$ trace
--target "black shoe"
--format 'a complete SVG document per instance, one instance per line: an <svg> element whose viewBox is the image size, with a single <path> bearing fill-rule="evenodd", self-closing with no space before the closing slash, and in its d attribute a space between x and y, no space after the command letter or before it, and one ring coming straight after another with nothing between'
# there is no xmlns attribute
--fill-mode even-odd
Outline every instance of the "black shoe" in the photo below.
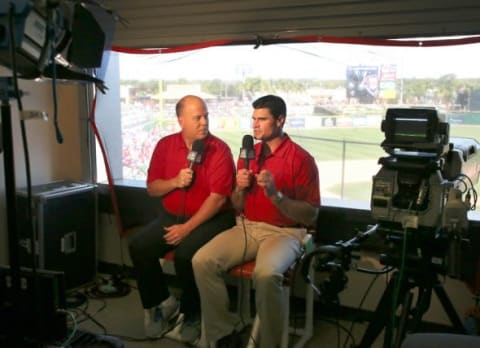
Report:
<svg viewBox="0 0 480 348"><path fill-rule="evenodd" d="M217 341L217 348L241 348L242 346L242 338L239 332L233 331L232 333L228 335L223 337Z"/></svg>

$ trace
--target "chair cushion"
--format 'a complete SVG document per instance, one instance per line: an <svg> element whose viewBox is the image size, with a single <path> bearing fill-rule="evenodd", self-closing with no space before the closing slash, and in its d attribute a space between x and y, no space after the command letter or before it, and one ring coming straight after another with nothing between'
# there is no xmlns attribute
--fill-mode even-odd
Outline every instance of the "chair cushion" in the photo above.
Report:
<svg viewBox="0 0 480 348"><path fill-rule="evenodd" d="M255 260L253 260L247 262L243 264L237 265L230 269L229 274L236 277L241 277L246 278L248 279L252 277L253 271L255 267Z"/></svg>
<svg viewBox="0 0 480 348"><path fill-rule="evenodd" d="M174 250L171 250L169 251L163 255L164 256L160 258L163 259L170 261L173 261L174 259Z"/></svg>

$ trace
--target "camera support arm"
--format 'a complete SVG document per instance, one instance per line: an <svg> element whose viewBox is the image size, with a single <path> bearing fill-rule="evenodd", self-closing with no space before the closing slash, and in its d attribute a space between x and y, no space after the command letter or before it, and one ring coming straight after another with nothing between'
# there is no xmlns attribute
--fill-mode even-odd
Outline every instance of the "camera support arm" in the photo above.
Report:
<svg viewBox="0 0 480 348"><path fill-rule="evenodd" d="M320 268L324 267L333 260L340 258L340 263L343 269L348 270L351 262L351 251L358 248L360 243L369 236L374 233L375 233L379 225L377 223L376 225L370 226L369 229L363 232L358 232L356 236L347 241L339 241L332 245L326 245L318 247L306 255L303 261L302 268L302 276L306 283L311 284L311 280L308 273L312 259L318 255L323 255L316 260Z"/></svg>

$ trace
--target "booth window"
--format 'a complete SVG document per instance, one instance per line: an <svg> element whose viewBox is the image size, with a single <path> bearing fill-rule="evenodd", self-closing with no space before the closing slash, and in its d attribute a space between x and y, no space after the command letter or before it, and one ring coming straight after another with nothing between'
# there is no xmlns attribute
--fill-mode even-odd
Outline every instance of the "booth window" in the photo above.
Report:
<svg viewBox="0 0 480 348"><path fill-rule="evenodd" d="M278 94L286 100L288 112L285 130L296 141L314 155L319 169L322 199L334 205L369 208L372 191L372 178L380 168L378 161L387 154L380 145L385 135L380 128L388 107L435 107L450 125L449 137L476 138L480 132L480 74L476 57L480 56L480 43L439 47L398 47L323 43L269 44L256 48L244 45L205 48L191 51L163 54L142 54L106 52L105 66L105 82L109 90L105 95L99 93L95 116L114 179L134 185L144 185L149 162L154 146L160 138L178 130L174 104L185 94L195 94L205 99L209 108L210 131L228 143L235 158L238 158L242 135L251 134L252 101L263 94ZM97 175L99 181L106 181L104 161L101 152L97 150Z"/></svg>

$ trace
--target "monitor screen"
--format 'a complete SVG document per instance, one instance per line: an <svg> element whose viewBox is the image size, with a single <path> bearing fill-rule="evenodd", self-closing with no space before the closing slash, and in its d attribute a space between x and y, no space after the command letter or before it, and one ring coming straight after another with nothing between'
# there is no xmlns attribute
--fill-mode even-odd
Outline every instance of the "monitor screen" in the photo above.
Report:
<svg viewBox="0 0 480 348"><path fill-rule="evenodd" d="M388 142L400 144L431 143L435 141L435 136L438 131L438 116L435 109L420 109L413 108L409 109L388 109L383 130L385 133L385 137Z"/></svg>

